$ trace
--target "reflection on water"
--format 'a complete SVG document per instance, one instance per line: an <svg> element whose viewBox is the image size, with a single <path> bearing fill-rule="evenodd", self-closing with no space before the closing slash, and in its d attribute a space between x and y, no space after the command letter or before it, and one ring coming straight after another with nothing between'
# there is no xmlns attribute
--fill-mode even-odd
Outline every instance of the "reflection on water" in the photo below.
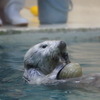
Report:
<svg viewBox="0 0 100 100"><path fill-rule="evenodd" d="M98 92L94 93L94 91L89 92L72 89L64 90L49 89L43 86L34 86L26 84L22 78L23 73L22 68L23 70L23 59L24 55L29 48L33 45L42 41L47 40L57 39L64 40L68 45L68 51L72 62L76 62L80 63L83 69L83 72L86 74L91 73L100 72L100 31L95 31L81 32L69 32L63 31L61 32L56 32L52 33L48 32L42 33L21 33L23 34L1 35L0 38L0 100L76 100L74 99L79 100L99 100L100 98L100 93Z"/></svg>
<svg viewBox="0 0 100 100"><path fill-rule="evenodd" d="M79 43L69 46L69 50L71 53L71 55L72 61L80 63L83 68L85 74L86 72L89 73L93 73L100 72L100 43L99 42L93 43L87 42L89 43Z"/></svg>

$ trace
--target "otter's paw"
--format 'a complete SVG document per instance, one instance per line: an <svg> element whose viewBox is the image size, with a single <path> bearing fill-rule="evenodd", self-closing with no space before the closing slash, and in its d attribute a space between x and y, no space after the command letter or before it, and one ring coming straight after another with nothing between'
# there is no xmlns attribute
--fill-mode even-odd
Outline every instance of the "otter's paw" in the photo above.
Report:
<svg viewBox="0 0 100 100"><path fill-rule="evenodd" d="M69 78L73 78L82 76L82 69L78 63L71 63L67 65L59 72L58 79L64 79Z"/></svg>

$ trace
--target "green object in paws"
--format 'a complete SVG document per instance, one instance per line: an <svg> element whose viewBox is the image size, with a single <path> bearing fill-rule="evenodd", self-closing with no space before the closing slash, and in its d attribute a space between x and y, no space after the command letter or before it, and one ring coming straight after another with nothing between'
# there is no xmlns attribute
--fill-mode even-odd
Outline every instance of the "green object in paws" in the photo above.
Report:
<svg viewBox="0 0 100 100"><path fill-rule="evenodd" d="M62 79L73 78L82 76L82 69L78 63L71 63L67 65L59 72L58 77L58 79Z"/></svg>

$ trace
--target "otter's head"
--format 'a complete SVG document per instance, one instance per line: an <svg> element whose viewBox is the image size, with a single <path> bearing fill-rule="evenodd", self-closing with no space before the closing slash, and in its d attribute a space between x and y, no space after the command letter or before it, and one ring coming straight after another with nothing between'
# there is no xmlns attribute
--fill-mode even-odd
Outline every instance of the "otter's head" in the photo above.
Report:
<svg viewBox="0 0 100 100"><path fill-rule="evenodd" d="M56 66L62 63L64 63L68 64L70 62L69 59L68 54L66 48L66 43L62 41L46 41L41 43L40 43L36 45L29 49L29 50L26 54L24 58L24 65L26 69L35 68L45 74L48 74L52 72Z"/></svg>

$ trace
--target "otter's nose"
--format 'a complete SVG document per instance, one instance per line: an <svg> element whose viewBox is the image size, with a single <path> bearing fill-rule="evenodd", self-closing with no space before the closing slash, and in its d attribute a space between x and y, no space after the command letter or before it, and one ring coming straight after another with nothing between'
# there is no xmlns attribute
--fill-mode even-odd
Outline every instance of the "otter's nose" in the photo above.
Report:
<svg viewBox="0 0 100 100"><path fill-rule="evenodd" d="M64 41L60 41L59 45L58 46L59 49L61 50L66 48L66 43Z"/></svg>

